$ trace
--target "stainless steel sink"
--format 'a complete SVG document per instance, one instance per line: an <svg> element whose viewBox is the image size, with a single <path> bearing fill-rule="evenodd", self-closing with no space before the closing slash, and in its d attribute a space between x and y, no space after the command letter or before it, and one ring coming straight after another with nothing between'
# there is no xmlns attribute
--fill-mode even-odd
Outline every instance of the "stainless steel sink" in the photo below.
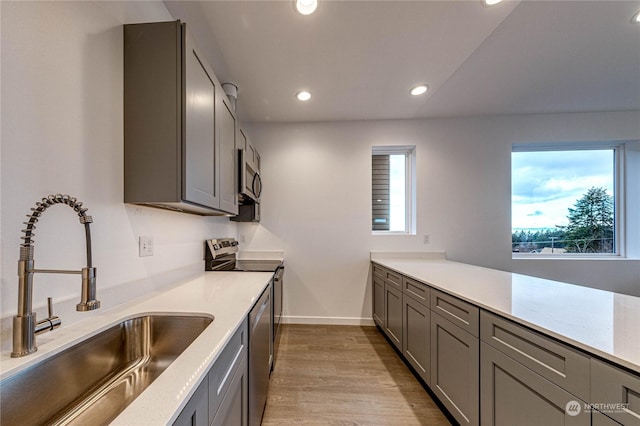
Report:
<svg viewBox="0 0 640 426"><path fill-rule="evenodd" d="M0 382L0 425L70 424L87 425L107 424L121 412L179 356L214 319L202 316L149 315L126 320L42 362L28 368Z"/></svg>

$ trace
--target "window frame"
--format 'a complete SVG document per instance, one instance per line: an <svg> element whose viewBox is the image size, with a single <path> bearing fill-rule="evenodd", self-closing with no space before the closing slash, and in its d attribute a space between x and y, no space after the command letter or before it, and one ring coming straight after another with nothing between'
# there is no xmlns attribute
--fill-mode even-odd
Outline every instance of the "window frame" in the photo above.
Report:
<svg viewBox="0 0 640 426"><path fill-rule="evenodd" d="M533 152L605 150L609 149L613 150L613 171L614 225L614 253L553 253L541 255L540 254L511 252L513 259L619 259L626 258L626 249L625 238L626 232L625 221L626 215L625 194L625 166L626 162L625 151L626 142L620 142L602 141L604 142L580 143L533 143L513 144L511 153L520 152ZM511 191L510 196L510 217L512 217L513 199L513 180L512 176L513 170L512 156L510 156L511 165L510 172ZM512 219L510 224L511 234L513 234Z"/></svg>
<svg viewBox="0 0 640 426"><path fill-rule="evenodd" d="M415 208L416 202L416 172L415 174L416 149L416 145L386 145L382 146L371 146L369 161L375 155L399 155L401 154L405 156L405 229L401 231L381 230L372 230L372 222L369 225L372 235L416 235L416 212ZM369 177L371 185L369 195L373 196L372 170L370 169ZM369 203L370 211L370 219L373 220L373 210L371 202Z"/></svg>

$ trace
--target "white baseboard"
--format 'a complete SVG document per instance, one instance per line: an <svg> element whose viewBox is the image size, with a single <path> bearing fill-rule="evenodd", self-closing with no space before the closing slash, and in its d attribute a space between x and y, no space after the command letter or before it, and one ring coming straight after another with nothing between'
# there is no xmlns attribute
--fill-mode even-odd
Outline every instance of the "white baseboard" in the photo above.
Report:
<svg viewBox="0 0 640 426"><path fill-rule="evenodd" d="M300 316L282 316L282 323L289 324L301 324L324 325L340 325L363 326L375 326L373 319L369 318L347 317L322 317Z"/></svg>

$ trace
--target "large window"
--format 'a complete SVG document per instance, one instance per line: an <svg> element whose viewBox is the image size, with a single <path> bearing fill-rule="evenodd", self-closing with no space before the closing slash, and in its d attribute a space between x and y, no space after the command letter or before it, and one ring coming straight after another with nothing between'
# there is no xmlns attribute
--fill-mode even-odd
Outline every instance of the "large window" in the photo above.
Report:
<svg viewBox="0 0 640 426"><path fill-rule="evenodd" d="M414 175L413 168L415 147L401 146L397 147L391 146L379 147L372 147L372 231L387 233L412 233L414 212L413 207L415 198L413 188Z"/></svg>
<svg viewBox="0 0 640 426"><path fill-rule="evenodd" d="M525 146L514 146L512 154L512 204L511 208L512 224L512 252L517 254L563 256L588 255L609 255L620 254L620 226L621 188L620 169L622 163L623 147L602 145L586 147L564 146L560 148Z"/></svg>

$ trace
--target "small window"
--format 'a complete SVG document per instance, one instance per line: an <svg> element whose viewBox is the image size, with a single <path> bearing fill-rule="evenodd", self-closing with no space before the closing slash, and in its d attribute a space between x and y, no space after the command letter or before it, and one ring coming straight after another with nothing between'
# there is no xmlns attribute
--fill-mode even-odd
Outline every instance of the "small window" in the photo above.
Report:
<svg viewBox="0 0 640 426"><path fill-rule="evenodd" d="M372 231L388 233L413 233L414 212L413 208L415 196L413 190L414 175L413 171L415 147L400 147L386 146L386 147L372 147Z"/></svg>
<svg viewBox="0 0 640 426"><path fill-rule="evenodd" d="M511 165L512 188L511 214L512 218L512 253L533 256L620 255L620 208L621 180L617 179L623 151L623 146L574 147L565 145L560 148L514 146Z"/></svg>

